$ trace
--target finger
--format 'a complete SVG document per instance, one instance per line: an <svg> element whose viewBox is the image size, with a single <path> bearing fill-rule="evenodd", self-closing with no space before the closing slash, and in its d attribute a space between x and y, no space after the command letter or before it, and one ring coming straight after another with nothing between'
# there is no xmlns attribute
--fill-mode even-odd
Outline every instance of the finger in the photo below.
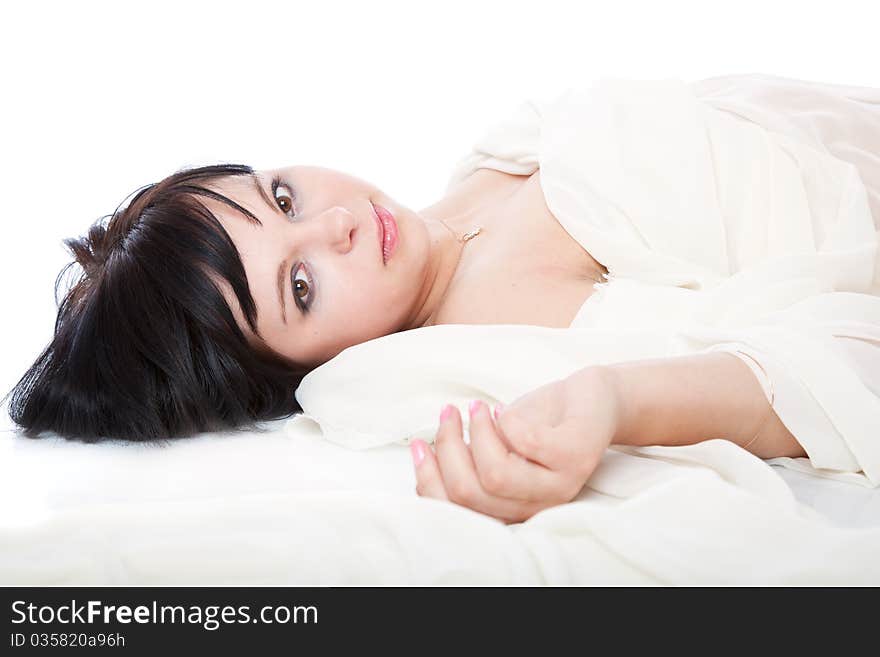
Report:
<svg viewBox="0 0 880 657"><path fill-rule="evenodd" d="M489 494L481 485L471 451L464 441L461 416L457 408L453 406L447 406L441 414L441 421L435 445L437 459L445 488L450 501L488 515L507 521L518 521L523 518L527 518L548 505L545 500L541 504L512 499L507 499Z"/></svg>
<svg viewBox="0 0 880 657"><path fill-rule="evenodd" d="M464 441L461 414L456 406L448 404L440 412L439 427L435 441L436 457L443 482L450 500L472 508L482 496L470 451Z"/></svg>
<svg viewBox="0 0 880 657"><path fill-rule="evenodd" d="M510 445L512 450L528 460L553 470L563 470L566 464L558 462L551 450L547 449L545 442L552 430L549 426L545 428L544 441L538 433L535 422L523 418L521 414L514 410L508 410L500 413L496 423L496 427Z"/></svg>
<svg viewBox="0 0 880 657"><path fill-rule="evenodd" d="M532 462L513 452L509 451L503 442L485 404L479 403L470 417L470 447L481 486L489 495L529 502L563 502L569 500L563 499L571 487L566 476L559 472L551 470L540 464Z"/></svg>
<svg viewBox="0 0 880 657"><path fill-rule="evenodd" d="M500 431L496 431L496 434L503 445L507 451L515 453L513 446L508 442L507 438L500 433ZM505 408L505 404L497 403L493 408L492 412L492 416L497 424L500 412Z"/></svg>
<svg viewBox="0 0 880 657"><path fill-rule="evenodd" d="M443 500L448 500L448 498L436 458L429 446L423 440L413 440L410 445L416 476L416 491L419 496Z"/></svg>

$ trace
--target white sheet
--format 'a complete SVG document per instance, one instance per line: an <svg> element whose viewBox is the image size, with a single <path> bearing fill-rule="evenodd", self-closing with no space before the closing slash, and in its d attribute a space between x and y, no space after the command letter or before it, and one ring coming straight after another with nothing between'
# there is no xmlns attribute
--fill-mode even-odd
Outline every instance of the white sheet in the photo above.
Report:
<svg viewBox="0 0 880 657"><path fill-rule="evenodd" d="M0 436L2 512L0 516L0 584L8 585L437 584L703 584L748 583L878 584L880 575L874 556L880 540L877 492L809 476L794 486L799 499L817 509L796 508L787 488L772 472L734 484L707 469L609 451L593 482L577 502L543 512L523 524L509 527L456 505L416 497L408 449L400 444L353 452L323 439L314 423L302 419L267 424L269 434L233 436L206 435L158 449L116 444L83 445L55 440L31 441L5 433ZM792 512L784 524L777 522L780 508ZM773 535L773 550L765 551L766 533ZM700 455L683 451L675 459ZM739 452L733 460L752 458Z"/></svg>

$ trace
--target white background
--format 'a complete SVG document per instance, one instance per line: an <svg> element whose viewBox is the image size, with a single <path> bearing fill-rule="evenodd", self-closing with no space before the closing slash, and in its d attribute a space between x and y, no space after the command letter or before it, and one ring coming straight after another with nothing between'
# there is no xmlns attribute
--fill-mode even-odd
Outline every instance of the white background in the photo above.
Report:
<svg viewBox="0 0 880 657"><path fill-rule="evenodd" d="M328 166L366 179L400 202L418 211L441 197L452 166L491 122L527 97L543 97L605 76L694 79L734 73L761 73L834 83L880 87L880 23L870 1L798 2L748 1L706 2L609 0L600 3L547 1L341 2L318 0L307 2L11 2L0 5L2 221L2 339L0 343L0 396L4 396L51 338L55 315L54 280L69 258L60 240L84 234L90 223L110 212L134 190L186 166L235 161L262 168L301 164Z"/></svg>

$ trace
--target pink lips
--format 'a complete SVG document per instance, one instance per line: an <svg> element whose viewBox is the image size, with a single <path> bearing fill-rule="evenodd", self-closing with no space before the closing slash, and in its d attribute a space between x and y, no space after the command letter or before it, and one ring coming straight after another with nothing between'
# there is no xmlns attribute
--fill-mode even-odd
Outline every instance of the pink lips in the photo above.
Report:
<svg viewBox="0 0 880 657"><path fill-rule="evenodd" d="M390 211L381 206L373 204L380 230L379 236L383 260L383 264L387 262L394 252L399 241L398 227L394 218Z"/></svg>

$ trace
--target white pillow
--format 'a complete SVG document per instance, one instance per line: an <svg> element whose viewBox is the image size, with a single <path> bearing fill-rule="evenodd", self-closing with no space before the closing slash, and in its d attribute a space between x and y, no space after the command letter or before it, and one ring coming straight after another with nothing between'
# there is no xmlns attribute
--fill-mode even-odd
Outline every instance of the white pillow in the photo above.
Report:
<svg viewBox="0 0 880 657"><path fill-rule="evenodd" d="M307 375L295 393L305 415L317 422L328 440L353 449L363 449L418 438L433 442L440 410L445 403L457 404L467 428L467 405L473 399L506 404L536 388L589 365L669 355L669 331L629 331L582 328L559 329L527 325L444 325L414 329L384 336L348 348Z"/></svg>

